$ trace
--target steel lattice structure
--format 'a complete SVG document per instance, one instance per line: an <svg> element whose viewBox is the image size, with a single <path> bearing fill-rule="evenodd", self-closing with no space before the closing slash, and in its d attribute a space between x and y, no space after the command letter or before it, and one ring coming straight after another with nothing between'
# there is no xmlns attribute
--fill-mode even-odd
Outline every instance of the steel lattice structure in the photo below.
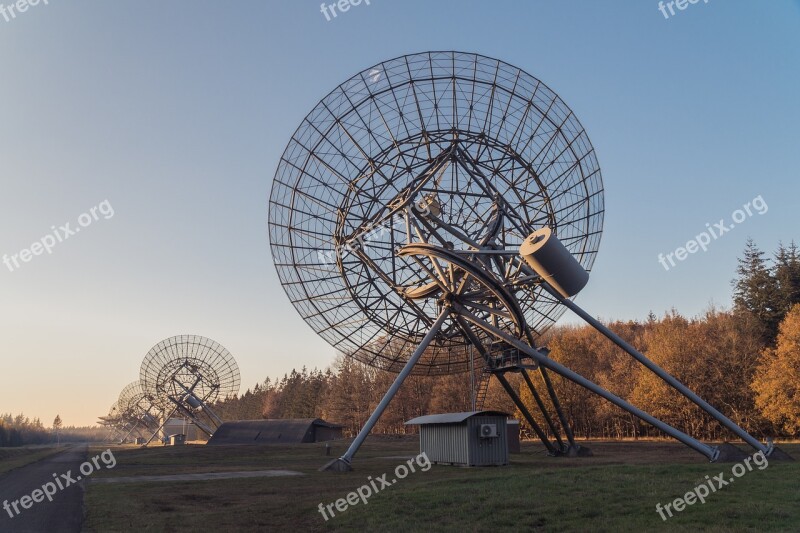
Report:
<svg viewBox="0 0 800 533"><path fill-rule="evenodd" d="M438 315L435 301L413 301L405 295L430 277L415 258L394 254L400 244L431 241L463 251L478 241L500 248L518 247L531 232L545 225L553 229L586 270L591 269L600 241L604 210L602 176L591 144L579 121L565 103L540 80L507 63L475 54L444 52L409 55L388 61L357 74L330 93L306 117L287 146L277 171L270 199L270 239L279 277L294 306L317 333L339 350L369 364L398 371ZM468 342L450 321L413 370L418 373L439 374L466 371L469 367ZM526 326L537 337L563 313L564 307L538 286L516 294ZM426 223L409 226L409 200L421 201L418 209L436 208L439 222L459 231L439 237Z"/></svg>
<svg viewBox="0 0 800 533"><path fill-rule="evenodd" d="M99 425L108 428L108 434L105 441L110 443L120 441L120 435L124 435L127 431L124 431L125 423L122 417L117 403L115 402L111 407L107 415L99 417Z"/></svg>
<svg viewBox="0 0 800 533"><path fill-rule="evenodd" d="M307 116L290 141L280 161L270 196L270 233L273 256L281 282L300 315L335 348L367 364L398 372L398 376L344 455L325 468L349 470L351 460L407 376L413 372L432 374L462 372L474 366L496 377L551 455L591 455L576 443L548 372L553 372L584 387L714 460L739 458L743 453L739 448L708 445L650 415L550 357L536 340L568 308L656 375L758 451L771 454L775 447L758 441L571 301L587 283L600 241L604 209L602 178L594 151L583 127L564 102L543 83L514 66L482 56L455 52L432 52L401 57L364 70L332 91ZM504 375L520 372L541 416L536 418ZM535 385L528 370L537 370L542 381Z"/></svg>
<svg viewBox="0 0 800 533"><path fill-rule="evenodd" d="M240 386L240 374L235 359L222 345L210 339L195 335L180 335L163 340L153 347L144 358L140 371L140 380L143 391L160 408L166 413L171 412L164 420L165 423L176 411L190 418L201 429L210 435L221 422L209 406L219 399L224 399L238 394Z"/></svg>
<svg viewBox="0 0 800 533"><path fill-rule="evenodd" d="M155 397L148 394L143 389L139 380L137 380L126 386L121 392L116 405L121 417L125 424L131 428L129 433L135 431L139 432L141 436L145 434L149 437L156 431L160 424L161 413L162 409L158 407Z"/></svg>

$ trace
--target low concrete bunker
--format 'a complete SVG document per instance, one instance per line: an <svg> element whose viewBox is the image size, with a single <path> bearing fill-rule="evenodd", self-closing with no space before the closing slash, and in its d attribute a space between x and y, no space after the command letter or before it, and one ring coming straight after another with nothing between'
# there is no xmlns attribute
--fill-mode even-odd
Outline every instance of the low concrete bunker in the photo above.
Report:
<svg viewBox="0 0 800 533"><path fill-rule="evenodd" d="M219 427L208 441L207 445L248 445L309 443L329 441L343 438L342 433L342 426L319 419L264 419L262 420L249 420L226 422Z"/></svg>

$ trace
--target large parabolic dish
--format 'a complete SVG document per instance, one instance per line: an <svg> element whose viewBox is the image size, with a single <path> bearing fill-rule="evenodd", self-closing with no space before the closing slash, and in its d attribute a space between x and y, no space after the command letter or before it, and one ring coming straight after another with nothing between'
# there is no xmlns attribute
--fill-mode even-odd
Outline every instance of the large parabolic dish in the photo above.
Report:
<svg viewBox="0 0 800 533"><path fill-rule="evenodd" d="M431 52L401 57L364 70L328 94L303 121L286 148L275 177L270 200L270 233L273 256L283 287L304 319L336 349L364 363L399 373L344 455L323 467L330 470L349 470L354 456L410 373L449 374L476 368L497 379L551 456L592 454L577 443L548 372L578 384L713 460L738 460L744 452L733 446L709 445L647 413L552 358L537 338L568 308L654 374L756 450L770 456L775 449L771 442L763 444L572 301L588 281L601 236L604 208L602 179L594 151L581 124L562 100L539 80L511 65L479 55L451 52ZM537 419L505 376L519 372L542 417ZM542 381L534 383L528 371L537 371Z"/></svg>
<svg viewBox="0 0 800 533"><path fill-rule="evenodd" d="M210 406L216 401L235 396L240 390L240 375L237 363L229 351L216 341L197 335L179 335L161 341L150 350L144 358L140 370L140 380L143 391L150 398L166 413L179 413L192 419L195 424L210 435L221 422Z"/></svg>
<svg viewBox="0 0 800 533"><path fill-rule="evenodd" d="M523 70L495 59L471 53L431 52L404 56L368 68L338 86L307 115L284 151L271 190L269 223L272 252L280 280L294 306L315 331L338 350L370 365L399 371L439 315L435 299L414 297L430 289L430 273L419 259L427 250L397 250L410 242L430 242L454 252L495 246L498 250L518 248L532 232L548 226L587 272L595 260L602 232L604 207L602 178L591 142L573 112L549 87ZM520 309L494 315L497 326L512 334L520 321L534 339L556 321L565 308L539 285L513 283L525 274L521 270L507 271L510 263L497 260L495 277L508 282ZM450 317L412 371L419 374L445 374L469 370L471 353L479 366L485 364ZM485 283L471 279L468 291L489 291ZM409 225L409 208L425 214ZM492 344L484 332L476 332L482 342Z"/></svg>

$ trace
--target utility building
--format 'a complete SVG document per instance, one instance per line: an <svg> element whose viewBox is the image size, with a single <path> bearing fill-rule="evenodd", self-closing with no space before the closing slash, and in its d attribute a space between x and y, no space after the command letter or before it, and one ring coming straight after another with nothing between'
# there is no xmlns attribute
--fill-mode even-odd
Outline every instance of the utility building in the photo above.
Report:
<svg viewBox="0 0 800 533"><path fill-rule="evenodd" d="M426 454L431 463L467 466L495 466L508 464L508 451L507 413L495 411L474 411L468 412L437 414L418 417L406 422L406 425L420 425L420 452Z"/></svg>

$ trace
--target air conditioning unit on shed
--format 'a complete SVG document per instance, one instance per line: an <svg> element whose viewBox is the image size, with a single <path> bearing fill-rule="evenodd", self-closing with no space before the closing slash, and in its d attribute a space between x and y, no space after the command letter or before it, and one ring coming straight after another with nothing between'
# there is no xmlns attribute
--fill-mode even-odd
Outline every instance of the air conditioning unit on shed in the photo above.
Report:
<svg viewBox="0 0 800 533"><path fill-rule="evenodd" d="M480 438L494 438L498 437L497 424L480 424Z"/></svg>

